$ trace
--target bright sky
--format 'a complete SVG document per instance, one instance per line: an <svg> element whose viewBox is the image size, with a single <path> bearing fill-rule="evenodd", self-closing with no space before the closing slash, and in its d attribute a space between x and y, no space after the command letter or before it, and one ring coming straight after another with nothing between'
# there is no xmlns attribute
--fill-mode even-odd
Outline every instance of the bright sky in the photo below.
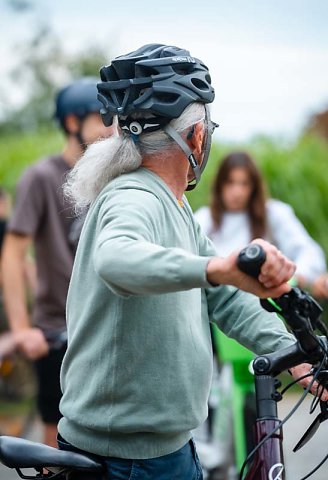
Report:
<svg viewBox="0 0 328 480"><path fill-rule="evenodd" d="M244 140L255 134L262 133L292 137L298 134L310 115L328 106L328 0L210 0L206 2L199 0L127 0L121 1L99 0L91 2L80 0L39 0L41 17L45 15L69 50L81 49L84 45L99 44L110 57L129 52L146 43L166 43L189 49L192 55L202 59L209 67L216 93L216 98L212 108L212 118L220 124L218 137L231 140ZM0 43L0 53L3 59L0 69L1 77L15 60L9 48L15 36L17 42L29 27L29 23L18 20L13 24L8 10L0 6L2 38L9 41Z"/></svg>

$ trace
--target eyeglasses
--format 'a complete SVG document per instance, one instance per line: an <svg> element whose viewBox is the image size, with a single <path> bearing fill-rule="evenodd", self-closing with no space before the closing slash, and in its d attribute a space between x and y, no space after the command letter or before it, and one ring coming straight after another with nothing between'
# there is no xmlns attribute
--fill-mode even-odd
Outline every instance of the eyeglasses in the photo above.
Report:
<svg viewBox="0 0 328 480"><path fill-rule="evenodd" d="M206 125L208 132L211 135L213 135L214 131L219 127L219 124L209 119L208 121L207 119Z"/></svg>

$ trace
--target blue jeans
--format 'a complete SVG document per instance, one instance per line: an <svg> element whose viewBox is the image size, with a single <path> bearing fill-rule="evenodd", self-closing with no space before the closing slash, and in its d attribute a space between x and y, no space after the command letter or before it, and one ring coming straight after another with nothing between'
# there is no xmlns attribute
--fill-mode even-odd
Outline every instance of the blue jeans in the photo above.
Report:
<svg viewBox="0 0 328 480"><path fill-rule="evenodd" d="M202 470L195 447L193 440L190 440L187 444L175 452L161 457L141 460L125 459L110 457L100 457L101 461L105 464L107 470L108 480L203 480ZM70 445L63 439L58 439L59 448L66 450L77 451L81 453L86 453L79 450Z"/></svg>

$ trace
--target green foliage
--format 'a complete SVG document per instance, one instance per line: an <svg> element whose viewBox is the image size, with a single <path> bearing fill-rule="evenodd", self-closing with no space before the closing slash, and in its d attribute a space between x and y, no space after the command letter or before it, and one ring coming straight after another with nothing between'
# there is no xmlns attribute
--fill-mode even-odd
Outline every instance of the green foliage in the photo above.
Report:
<svg viewBox="0 0 328 480"><path fill-rule="evenodd" d="M214 143L209 161L199 185L195 191L188 193L189 200L194 210L209 203L211 185L222 157L228 152L238 149L244 149L250 152L257 161L265 177L272 197L279 199L292 205L297 215L310 233L323 247L328 255L328 176L326 172L328 157L328 146L326 142L316 136L305 136L292 145L281 141L263 137L259 137L244 145ZM0 184L12 192L18 179L22 172L27 166L43 156L60 151L64 143L64 138L58 130L43 130L19 135L8 134L0 137Z"/></svg>
<svg viewBox="0 0 328 480"><path fill-rule="evenodd" d="M13 193L18 179L25 168L43 156L60 152L63 146L64 139L60 132L56 130L45 130L29 133L15 134L11 133L0 137L0 185L6 188L9 192Z"/></svg>
<svg viewBox="0 0 328 480"><path fill-rule="evenodd" d="M323 140L314 136L306 136L299 140L295 145L282 147L278 145L269 144L263 152L261 144L255 154L268 182L271 195L292 205L297 215L310 233L324 248L328 255L328 177L326 173L328 156L328 144Z"/></svg>
<svg viewBox="0 0 328 480"><path fill-rule="evenodd" d="M244 149L251 153L258 163L265 177L268 187L271 196L288 203L294 208L296 214L314 239L321 244L328 256L328 176L326 172L328 159L328 144L317 136L305 136L293 144L264 137L259 137L254 139L246 145L234 144L214 145L212 149L210 159L200 184L195 191L188 194L189 200L194 210L208 203L210 196L211 185L222 157L231 150Z"/></svg>

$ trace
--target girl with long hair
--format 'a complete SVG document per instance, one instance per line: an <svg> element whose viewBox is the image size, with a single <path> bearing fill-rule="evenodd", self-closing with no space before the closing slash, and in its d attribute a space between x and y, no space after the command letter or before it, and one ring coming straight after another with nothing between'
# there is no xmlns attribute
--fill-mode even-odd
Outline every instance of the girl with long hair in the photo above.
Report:
<svg viewBox="0 0 328 480"><path fill-rule="evenodd" d="M295 214L291 206L279 200L268 198L266 187L263 177L254 160L247 152L241 151L230 152L222 161L213 184L210 206L200 208L195 215L205 234L211 238L219 255L224 256L246 245L252 240L259 237L265 238L275 245L285 255L295 262L297 266L295 277L299 285L314 289L312 293L323 296L324 292L316 287L317 278L326 271L325 256L322 249L310 236Z"/></svg>

